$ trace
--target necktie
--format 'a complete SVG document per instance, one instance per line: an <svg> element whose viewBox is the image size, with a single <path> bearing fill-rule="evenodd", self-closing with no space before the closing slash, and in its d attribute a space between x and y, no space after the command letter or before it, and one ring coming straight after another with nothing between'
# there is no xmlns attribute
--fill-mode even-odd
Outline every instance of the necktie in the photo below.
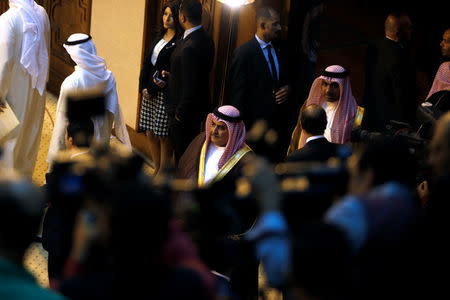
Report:
<svg viewBox="0 0 450 300"><path fill-rule="evenodd" d="M273 58L271 48L272 50L272 45L269 44L266 48L268 52L268 54L271 70L273 82L273 84L277 91L278 87L278 78L276 66Z"/></svg>

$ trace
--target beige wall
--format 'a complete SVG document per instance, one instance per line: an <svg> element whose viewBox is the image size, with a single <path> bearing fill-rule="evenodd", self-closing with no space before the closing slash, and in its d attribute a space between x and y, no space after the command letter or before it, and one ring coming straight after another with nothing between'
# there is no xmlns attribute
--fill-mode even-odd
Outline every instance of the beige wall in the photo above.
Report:
<svg viewBox="0 0 450 300"><path fill-rule="evenodd" d="M135 130L138 105L138 89L143 47L143 39L145 12L145 4L146 0L92 0L91 34L96 45L99 56L105 58L109 69L113 72L117 82L117 87L120 105L127 125Z"/></svg>

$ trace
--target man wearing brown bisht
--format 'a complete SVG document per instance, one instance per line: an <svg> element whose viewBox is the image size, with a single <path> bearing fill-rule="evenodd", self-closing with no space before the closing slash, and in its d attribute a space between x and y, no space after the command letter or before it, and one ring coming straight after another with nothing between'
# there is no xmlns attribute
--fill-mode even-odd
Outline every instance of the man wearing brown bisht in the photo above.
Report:
<svg viewBox="0 0 450 300"><path fill-rule="evenodd" d="M251 150L244 142L246 134L245 126L240 116L240 112L234 106L226 105L218 108L212 113L209 114L206 121L206 131L198 135L191 143L181 158L177 173L179 178L196 180L199 186L215 182L223 178L229 174L234 177L238 177L243 164L242 160Z"/></svg>
<svg viewBox="0 0 450 300"><path fill-rule="evenodd" d="M215 275L219 285L224 285L227 290L234 284L233 291L245 298L244 296L257 290L257 262L254 258L248 244L241 241L240 234L247 231L255 221L256 215L252 208L252 202L245 199L239 199L235 201L234 195L236 180L241 177L243 172L254 156L253 152L245 142L246 130L239 110L233 106L225 105L216 109L206 117L206 131L198 135L190 144L180 159L178 167L177 178L191 179L199 188L194 201L193 211L199 211L204 213L195 217L196 221L204 225L192 235L197 237L196 243L199 247L202 258ZM225 213L222 207L230 208ZM226 246L222 246L219 241L223 241Z"/></svg>

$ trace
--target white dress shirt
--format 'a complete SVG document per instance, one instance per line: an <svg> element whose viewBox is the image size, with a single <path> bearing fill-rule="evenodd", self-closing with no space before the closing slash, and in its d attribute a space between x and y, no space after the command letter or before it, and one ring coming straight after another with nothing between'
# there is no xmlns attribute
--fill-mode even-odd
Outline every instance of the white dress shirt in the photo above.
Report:
<svg viewBox="0 0 450 300"><path fill-rule="evenodd" d="M325 101L322 105L326 113L327 117L327 125L324 133L324 137L330 142L332 142L331 139L331 130L330 130L333 123L334 118L339 101L331 102Z"/></svg>
<svg viewBox="0 0 450 300"><path fill-rule="evenodd" d="M223 154L225 150L225 147L220 147L216 146L212 143L210 143L208 147L206 156L205 161L204 182L205 183L207 183L213 179L219 171L218 166L219 161Z"/></svg>
<svg viewBox="0 0 450 300"><path fill-rule="evenodd" d="M307 142L311 141L325 137L322 135L315 135L317 136L312 136L308 138L307 138L305 143L309 143Z"/></svg>
<svg viewBox="0 0 450 300"><path fill-rule="evenodd" d="M201 26L203 25L200 25L193 27L187 30L185 30L183 37L184 40L188 35L197 30L203 27Z"/></svg>
<svg viewBox="0 0 450 300"><path fill-rule="evenodd" d="M266 60L268 64L270 70L272 73L272 68L270 62L268 54L268 49L266 48L270 45L272 46L271 49L271 53L273 57L276 69L277 76L278 78L276 79L279 79L279 65L278 60L275 49L274 48L271 42L267 43L259 38L255 33L255 37L258 42L259 43L264 54Z"/></svg>
<svg viewBox="0 0 450 300"><path fill-rule="evenodd" d="M77 152L79 153L72 154L70 157L70 159L72 159L79 156L86 154L90 152L90 149L86 149L88 150Z"/></svg>
<svg viewBox="0 0 450 300"><path fill-rule="evenodd" d="M167 44L169 42L163 39L165 38L162 38L155 46L153 50L151 61L154 67L156 64L156 62L160 52Z"/></svg>

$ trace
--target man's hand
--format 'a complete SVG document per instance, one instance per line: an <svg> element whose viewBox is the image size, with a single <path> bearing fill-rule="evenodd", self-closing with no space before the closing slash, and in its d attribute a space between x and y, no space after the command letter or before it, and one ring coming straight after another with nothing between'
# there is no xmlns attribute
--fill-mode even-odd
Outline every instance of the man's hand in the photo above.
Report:
<svg viewBox="0 0 450 300"><path fill-rule="evenodd" d="M155 78L154 77L153 81L155 84L156 85L160 88L164 88L166 86L166 82L162 80L158 80Z"/></svg>
<svg viewBox="0 0 450 300"><path fill-rule="evenodd" d="M6 102L2 100L0 100L0 113L4 112L4 111L6 108Z"/></svg>
<svg viewBox="0 0 450 300"><path fill-rule="evenodd" d="M149 100L150 98L150 96L147 89L143 89L142 92L143 97L145 100Z"/></svg>
<svg viewBox="0 0 450 300"><path fill-rule="evenodd" d="M426 181L424 181L420 183L417 188L417 192L420 199L423 199L424 197L428 197L429 193L428 182Z"/></svg>
<svg viewBox="0 0 450 300"><path fill-rule="evenodd" d="M169 71L163 70L161 72L161 76L164 78L169 78L171 74Z"/></svg>
<svg viewBox="0 0 450 300"><path fill-rule="evenodd" d="M281 104L285 102L288 98L290 94L290 87L289 85L285 85L278 90L275 95L275 99L277 104Z"/></svg>

